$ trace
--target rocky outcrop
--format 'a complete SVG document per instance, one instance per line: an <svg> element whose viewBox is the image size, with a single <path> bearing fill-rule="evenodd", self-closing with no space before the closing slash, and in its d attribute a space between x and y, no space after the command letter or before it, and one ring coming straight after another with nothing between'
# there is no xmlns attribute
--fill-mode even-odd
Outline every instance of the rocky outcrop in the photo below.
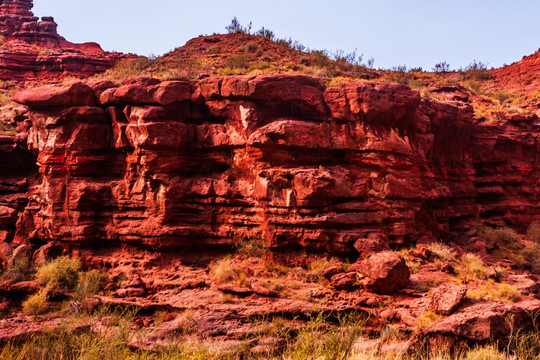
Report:
<svg viewBox="0 0 540 360"><path fill-rule="evenodd" d="M14 48L0 53L0 79L5 80L16 80L23 81L41 79L54 79L67 76L84 77L88 77L98 73L104 72L111 68L121 57L120 55L89 55L79 51L51 52L41 54L36 52L25 49L20 49Z"/></svg>
<svg viewBox="0 0 540 360"><path fill-rule="evenodd" d="M57 25L52 17L43 17L41 20L32 13L33 4L33 0L2 0L0 3L0 34L6 38L15 39L29 43L37 44L43 46L60 47L60 43L63 39L57 32Z"/></svg>
<svg viewBox="0 0 540 360"><path fill-rule="evenodd" d="M513 118L499 124L485 125L474 122L471 107L458 103L438 103L420 98L418 92L398 84L362 82L326 87L313 77L280 75L213 77L194 82L135 79L118 86L112 83L76 84L34 89L17 95L15 100L30 107L29 147L39 155L40 179L30 190L30 203L18 224L17 240L43 242L54 239L80 246L132 244L159 249L230 245L238 238L263 239L266 246L274 249L303 248L353 255L363 239L376 239L381 246L414 242L420 238L435 239L454 233L465 234L481 221L523 228L540 217L539 123L536 117Z"/></svg>
<svg viewBox="0 0 540 360"><path fill-rule="evenodd" d="M72 44L57 33L58 26L52 17L42 17L41 20L32 13L33 0L1 0L0 5L0 34L2 38L0 57L0 80L30 80L55 78L67 76L87 77L108 70L124 55L104 52L97 43Z"/></svg>
<svg viewBox="0 0 540 360"><path fill-rule="evenodd" d="M513 304L491 303L480 303L474 304L466 308L462 311L444 319L425 330L429 337L442 336L446 336L452 338L461 338L474 341L487 341L493 339L500 339L508 336L512 336L517 329L526 330L534 328L534 319L539 310L540 302L537 300L527 300Z"/></svg>
<svg viewBox="0 0 540 360"><path fill-rule="evenodd" d="M35 163L35 156L19 143L11 136L0 136L0 237L0 241L4 241L12 239L15 232L16 223L20 215L24 210L28 202L26 195L28 189L28 185L32 180L32 176L37 173L37 167Z"/></svg>
<svg viewBox="0 0 540 360"><path fill-rule="evenodd" d="M540 51L537 52L528 56L524 56L520 61L495 69L490 70L491 78L486 87L486 91L501 92L508 92L517 91L523 93L533 93L540 87L540 79L537 77L540 72ZM533 98L533 103L529 104L532 107L538 109L539 102Z"/></svg>

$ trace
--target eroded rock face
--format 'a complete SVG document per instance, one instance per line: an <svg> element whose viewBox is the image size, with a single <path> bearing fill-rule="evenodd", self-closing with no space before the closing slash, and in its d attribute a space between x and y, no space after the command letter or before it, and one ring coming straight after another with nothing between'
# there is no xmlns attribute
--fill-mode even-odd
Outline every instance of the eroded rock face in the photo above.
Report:
<svg viewBox="0 0 540 360"><path fill-rule="evenodd" d="M464 338L476 341L486 341L492 339L503 338L510 335L515 329L515 324L519 324L518 328L521 328L525 330L533 328L533 316L538 312L540 304L538 300L528 300L513 304L491 303L480 303L472 305L462 311L444 319L426 330L428 336L445 335Z"/></svg>
<svg viewBox="0 0 540 360"><path fill-rule="evenodd" d="M19 80L23 81L56 78L64 76L71 76L86 77L109 70L123 55L104 52L97 43L72 44L57 33L58 26L53 17L35 17L31 10L33 6L33 0L1 0L0 5L0 35L2 36L3 50L0 56L0 80Z"/></svg>
<svg viewBox="0 0 540 360"><path fill-rule="evenodd" d="M489 223L525 227L540 216L538 119L523 119L490 126L474 123L471 107L458 103L438 103L420 99L418 92L398 84L352 83L326 88L316 78L280 75L211 77L197 83L148 79L131 80L120 87L107 82L93 85L69 84L60 88L36 89L19 94L14 99L30 107L29 147L39 154L40 176L38 184L31 189L30 204L18 225L17 239L43 242L54 239L78 245L104 243L111 246L127 243L157 248L186 248L230 244L236 238L261 238L269 248L301 247L350 255L363 248L362 239L383 239L388 245L410 243L422 237L433 239L476 227L478 217Z"/></svg>
<svg viewBox="0 0 540 360"><path fill-rule="evenodd" d="M33 0L2 0L0 3L0 33L7 38L12 38L44 46L59 46L59 42L64 39L57 34L57 25L52 17L43 17L40 22L39 17L35 17L31 10L33 7Z"/></svg>
<svg viewBox="0 0 540 360"><path fill-rule="evenodd" d="M0 241L11 240L14 236L16 224L20 214L23 212L28 202L26 195L28 185L32 180L32 176L37 173L37 167L35 163L35 156L17 141L15 137L11 136L0 136Z"/></svg>

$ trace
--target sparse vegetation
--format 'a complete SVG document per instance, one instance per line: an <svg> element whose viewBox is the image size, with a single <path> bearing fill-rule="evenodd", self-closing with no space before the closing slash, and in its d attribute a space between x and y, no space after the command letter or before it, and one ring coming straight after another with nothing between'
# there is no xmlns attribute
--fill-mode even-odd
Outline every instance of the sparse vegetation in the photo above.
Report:
<svg viewBox="0 0 540 360"><path fill-rule="evenodd" d="M456 254L454 250L452 248L445 244L441 242L435 242L428 245L428 249L432 251L436 256L442 260L452 262L452 261L456 261Z"/></svg>
<svg viewBox="0 0 540 360"><path fill-rule="evenodd" d="M393 67L387 77L387 81L399 83L404 85L408 85L409 83L409 79L407 75L407 66L404 65L402 66Z"/></svg>
<svg viewBox="0 0 540 360"><path fill-rule="evenodd" d="M252 26L252 22L250 22L248 26L244 27L243 27L239 21L236 16L234 16L230 24L225 27L228 33L244 33L248 34L251 33Z"/></svg>
<svg viewBox="0 0 540 360"><path fill-rule="evenodd" d="M30 296L23 304L23 312L27 315L35 316L43 314L51 307L48 301L48 290L43 289L38 292Z"/></svg>
<svg viewBox="0 0 540 360"><path fill-rule="evenodd" d="M146 72L152 65L154 61L142 56L141 56L136 59L123 60L116 63L114 67L106 72L104 75L108 78L115 81L122 81L129 78L140 76Z"/></svg>
<svg viewBox="0 0 540 360"><path fill-rule="evenodd" d="M249 60L245 54L241 54L239 55L228 57L225 61L225 65L227 68L236 69L244 69L248 68L249 64Z"/></svg>
<svg viewBox="0 0 540 360"><path fill-rule="evenodd" d="M52 290L62 289L71 290L75 289L79 282L81 265L80 261L77 259L65 257L60 257L45 264L37 269L36 280L46 287L47 289Z"/></svg>
<svg viewBox="0 0 540 360"><path fill-rule="evenodd" d="M493 98L502 103L506 102L509 99L513 96L511 93L507 92L497 92L497 93L490 94Z"/></svg>
<svg viewBox="0 0 540 360"><path fill-rule="evenodd" d="M450 65L446 62L441 62L439 63L438 63L434 66L433 71L437 73L446 73L450 71Z"/></svg>
<svg viewBox="0 0 540 360"><path fill-rule="evenodd" d="M242 266L234 259L230 255L220 260L213 262L210 266L210 276L218 283L222 283L226 282L233 281L239 278L242 273Z"/></svg>
<svg viewBox="0 0 540 360"><path fill-rule="evenodd" d="M12 280L16 282L29 280L33 277L32 265L29 258L26 254L22 255L12 259L12 264L9 266L7 268L2 275L1 278L5 280L6 279Z"/></svg>
<svg viewBox="0 0 540 360"><path fill-rule="evenodd" d="M235 246L237 254L255 257L260 257L266 252L266 248L264 246L264 240L256 238L250 238L245 236L238 238L235 242Z"/></svg>
<svg viewBox="0 0 540 360"><path fill-rule="evenodd" d="M515 230L505 227L495 229L487 227L483 227L478 230L478 233L481 239L489 246L493 246L497 244L501 244L511 246L516 244L520 242L521 237Z"/></svg>
<svg viewBox="0 0 540 360"><path fill-rule="evenodd" d="M75 299L80 301L90 297L99 293L100 290L102 289L104 285L109 279L108 275L99 271L95 270L91 270L82 274L76 290Z"/></svg>
<svg viewBox="0 0 540 360"><path fill-rule="evenodd" d="M351 315L347 316L341 316L338 320L338 326L329 326L321 313L318 316L309 321L306 327L300 331L291 348L286 350L284 354L284 359L348 359L353 353L353 345L362 332L362 325L366 322L363 318Z"/></svg>
<svg viewBox="0 0 540 360"><path fill-rule="evenodd" d="M475 59L473 62L463 69L460 70L460 71L466 79L473 79L479 81L485 81L490 79L490 74L488 68L488 64L482 62Z"/></svg>
<svg viewBox="0 0 540 360"><path fill-rule="evenodd" d="M422 313L422 314L419 319L417 326L418 329L422 329L431 325L437 322L442 319L442 316L438 314L431 310L427 310Z"/></svg>
<svg viewBox="0 0 540 360"><path fill-rule="evenodd" d="M530 225L527 231L527 238L531 241L535 242L536 243L540 243L540 221L536 221Z"/></svg>
<svg viewBox="0 0 540 360"><path fill-rule="evenodd" d="M465 253L461 258L462 265L459 270L459 275L466 278L473 279L477 279L486 280L488 277L488 268L485 264L483 260L477 255L472 253Z"/></svg>
<svg viewBox="0 0 540 360"><path fill-rule="evenodd" d="M501 302L513 302L519 300L521 294L518 288L514 286L508 284L502 283L496 283L492 281L488 281L488 282L476 289L472 289L468 291L468 297L474 299L479 300Z"/></svg>

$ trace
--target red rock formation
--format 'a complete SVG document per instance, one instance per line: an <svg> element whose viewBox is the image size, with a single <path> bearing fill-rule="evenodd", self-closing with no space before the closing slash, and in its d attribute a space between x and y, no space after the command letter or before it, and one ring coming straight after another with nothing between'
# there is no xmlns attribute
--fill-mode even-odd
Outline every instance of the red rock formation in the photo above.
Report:
<svg viewBox="0 0 540 360"><path fill-rule="evenodd" d="M540 86L540 51L531 55L523 57L523 60L489 71L493 78L488 85L487 90L495 92L508 91L517 91L527 93L537 91Z"/></svg>
<svg viewBox="0 0 540 360"><path fill-rule="evenodd" d="M17 240L41 242L53 239L80 245L128 243L156 248L184 248L228 244L241 237L264 239L266 246L278 249L297 247L353 254L355 242L375 236L391 244L414 242L423 237L434 239L453 233L465 234L481 221L523 227L540 217L540 168L539 125L537 117L516 118L491 126L474 123L471 107L457 103L438 103L420 99L419 93L400 84L376 83L352 83L326 88L315 77L281 76L210 77L197 83L143 79L129 81L119 87L108 83L85 85L80 83L29 90L16 95L14 100L31 108L28 145L39 154L40 180L30 191L30 203L18 225Z"/></svg>
<svg viewBox="0 0 540 360"><path fill-rule="evenodd" d="M0 241L4 241L12 238L15 231L15 226L19 216L25 208L28 202L26 195L27 187L32 175L37 174L37 168L35 164L35 156L15 141L15 138L10 136L0 136L0 237Z"/></svg>
<svg viewBox="0 0 540 360"><path fill-rule="evenodd" d="M94 43L74 44L66 40L57 33L57 25L52 17L42 17L40 21L32 12L33 0L1 0L0 5L0 34L4 43L3 50L0 56L0 80L30 80L48 78L54 78L71 75L72 76L87 77L97 73L105 71L110 68L120 59L121 55L104 52L99 45Z"/></svg>
<svg viewBox="0 0 540 360"><path fill-rule="evenodd" d="M20 40L29 43L38 44L44 46L51 46L60 48L60 42L64 39L57 34L57 25L54 21L53 17L43 17L39 22L39 18L35 17L31 10L33 6L33 0L2 0L0 3L0 33L7 38Z"/></svg>

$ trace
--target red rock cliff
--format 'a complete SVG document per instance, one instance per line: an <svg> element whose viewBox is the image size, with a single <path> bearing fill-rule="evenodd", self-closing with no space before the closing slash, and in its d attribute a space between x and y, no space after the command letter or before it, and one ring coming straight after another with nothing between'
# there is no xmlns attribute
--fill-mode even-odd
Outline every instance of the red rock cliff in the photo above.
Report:
<svg viewBox="0 0 540 360"><path fill-rule="evenodd" d="M86 77L109 70L123 55L104 52L98 44L94 43L74 44L66 40L57 33L58 26L52 17L42 17L41 20L32 13L33 0L0 0L0 30L2 51L0 51L0 80L31 80L69 76Z"/></svg>
<svg viewBox="0 0 540 360"><path fill-rule="evenodd" d="M540 217L540 168L539 121L537 117L515 117L494 126L474 122L470 106L457 103L439 103L421 99L419 93L399 84L362 82L324 88L318 79L301 76L233 76L207 78L197 83L148 79L131 80L118 87L110 82L88 85L81 83L35 89L19 93L13 100L30 107L29 146L38 154L39 180L29 191L29 204L18 222L16 239L41 243L53 239L84 246L132 244L157 248L184 248L228 244L238 238L261 239L272 248L302 247L346 254L368 237L375 235L393 244L414 242L424 237L435 239L450 235L474 236L474 227L481 221L523 228Z"/></svg>

